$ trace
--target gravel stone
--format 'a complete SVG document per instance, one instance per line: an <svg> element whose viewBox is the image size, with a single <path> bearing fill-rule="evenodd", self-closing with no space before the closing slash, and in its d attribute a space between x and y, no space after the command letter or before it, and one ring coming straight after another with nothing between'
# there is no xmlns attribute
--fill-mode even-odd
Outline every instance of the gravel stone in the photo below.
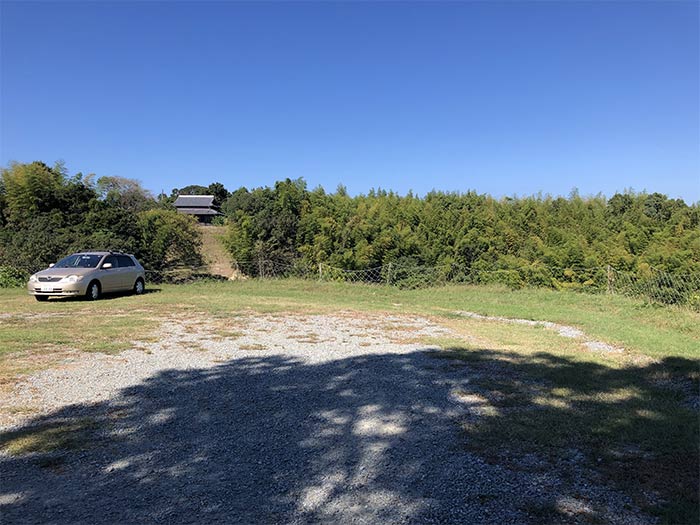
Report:
<svg viewBox="0 0 700 525"><path fill-rule="evenodd" d="M240 333L235 337L218 337L211 323L195 319L169 319L163 325L156 343L142 344L117 356L87 353L25 379L3 404L37 407L38 415L6 418L2 432L83 419L94 422L89 439L79 447L44 454L0 455L0 523L104 524L121 523L263 523L267 524L346 523L446 523L513 524L542 522L536 508L557 508L556 523L600 522L625 525L654 523L653 519L639 512L626 496L596 482L583 469L578 479L561 480L556 469L539 469L537 457L523 457L521 469L491 463L465 450L461 421L482 417L489 401L469 391L470 367L442 366L424 345L407 341L450 334L445 328L419 317L343 313L334 315L243 316L230 319L228 328ZM581 455L573 449L570 462Z"/></svg>

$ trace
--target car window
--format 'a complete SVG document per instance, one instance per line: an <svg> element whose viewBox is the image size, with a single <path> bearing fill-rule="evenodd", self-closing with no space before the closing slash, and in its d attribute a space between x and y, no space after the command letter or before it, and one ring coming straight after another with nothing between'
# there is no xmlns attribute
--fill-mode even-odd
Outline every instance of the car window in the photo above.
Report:
<svg viewBox="0 0 700 525"><path fill-rule="evenodd" d="M109 256L105 258L103 265L107 263L111 263L113 268L115 268L119 267L118 261L116 256Z"/></svg>
<svg viewBox="0 0 700 525"><path fill-rule="evenodd" d="M135 265L132 259L128 256L122 255L118 255L117 258L119 262L119 266L122 267L131 267L135 266Z"/></svg>
<svg viewBox="0 0 700 525"><path fill-rule="evenodd" d="M73 254L57 262L54 266L54 268L96 268L101 258L101 255L83 254Z"/></svg>

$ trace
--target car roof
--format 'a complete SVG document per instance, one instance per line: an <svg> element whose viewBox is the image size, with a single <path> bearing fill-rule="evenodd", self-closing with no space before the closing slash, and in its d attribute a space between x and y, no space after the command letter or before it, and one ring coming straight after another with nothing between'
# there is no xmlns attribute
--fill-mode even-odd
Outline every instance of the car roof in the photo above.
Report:
<svg viewBox="0 0 700 525"><path fill-rule="evenodd" d="M96 255L100 256L111 255L124 255L131 256L130 254L122 253L124 252L104 251L82 251L80 252L76 252L72 255Z"/></svg>

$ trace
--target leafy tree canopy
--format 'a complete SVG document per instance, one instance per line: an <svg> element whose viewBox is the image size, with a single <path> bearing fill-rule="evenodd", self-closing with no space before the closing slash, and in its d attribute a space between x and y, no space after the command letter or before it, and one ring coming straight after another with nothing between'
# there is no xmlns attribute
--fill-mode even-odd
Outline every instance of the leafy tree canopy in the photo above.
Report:
<svg viewBox="0 0 700 525"><path fill-rule="evenodd" d="M136 180L120 177L100 177L76 175L70 178L61 162L52 167L40 162L26 164L12 163L0 173L0 265L31 273L71 252L85 250L118 250L134 253L144 264L151 279L161 278L168 269L183 265L197 266L201 264L199 233L194 219L163 207Z"/></svg>

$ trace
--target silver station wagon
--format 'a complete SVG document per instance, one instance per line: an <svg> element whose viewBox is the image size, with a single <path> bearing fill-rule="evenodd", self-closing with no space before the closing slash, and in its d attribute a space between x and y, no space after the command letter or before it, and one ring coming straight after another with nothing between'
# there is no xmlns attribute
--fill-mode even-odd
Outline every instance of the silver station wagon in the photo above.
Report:
<svg viewBox="0 0 700 525"><path fill-rule="evenodd" d="M28 292L39 301L44 301L53 296L83 296L90 300L97 300L102 293L132 291L136 294L142 294L145 289L145 270L134 256L117 252L95 251L72 254L46 269L36 273L31 276L28 283Z"/></svg>

